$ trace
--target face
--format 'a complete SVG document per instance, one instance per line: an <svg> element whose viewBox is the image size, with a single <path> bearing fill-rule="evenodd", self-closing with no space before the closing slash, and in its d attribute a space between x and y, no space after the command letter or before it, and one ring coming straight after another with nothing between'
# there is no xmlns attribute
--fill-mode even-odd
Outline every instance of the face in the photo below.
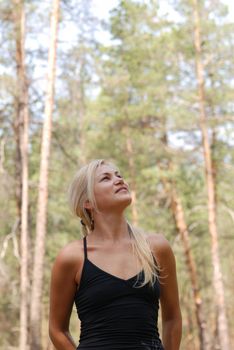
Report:
<svg viewBox="0 0 234 350"><path fill-rule="evenodd" d="M101 211L116 210L123 210L130 204L132 200L128 184L124 180L118 170L111 165L103 164L96 170L94 186L94 193L98 209Z"/></svg>

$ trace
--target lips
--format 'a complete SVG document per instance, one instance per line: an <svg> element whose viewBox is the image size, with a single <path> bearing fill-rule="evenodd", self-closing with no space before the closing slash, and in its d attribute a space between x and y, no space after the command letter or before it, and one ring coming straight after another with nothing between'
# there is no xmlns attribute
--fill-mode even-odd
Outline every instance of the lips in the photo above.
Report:
<svg viewBox="0 0 234 350"><path fill-rule="evenodd" d="M128 192L128 188L125 186L120 187L119 189L117 189L115 193L116 193L122 190L127 190Z"/></svg>

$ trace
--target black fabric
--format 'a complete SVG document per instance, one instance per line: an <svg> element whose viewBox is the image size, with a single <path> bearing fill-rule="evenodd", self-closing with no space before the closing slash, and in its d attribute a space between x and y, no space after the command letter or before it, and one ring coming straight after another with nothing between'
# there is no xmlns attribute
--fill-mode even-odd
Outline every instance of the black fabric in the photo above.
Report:
<svg viewBox="0 0 234 350"><path fill-rule="evenodd" d="M148 284L140 288L135 288L142 281L143 275L143 271L127 280L119 278L99 268L88 259L87 252L87 242L85 236L84 241L84 262L80 284L75 296L75 300L78 316L81 322L80 344L76 349L81 350L163 350L163 346L159 337L157 325L159 304L160 288L158 279L152 287Z"/></svg>

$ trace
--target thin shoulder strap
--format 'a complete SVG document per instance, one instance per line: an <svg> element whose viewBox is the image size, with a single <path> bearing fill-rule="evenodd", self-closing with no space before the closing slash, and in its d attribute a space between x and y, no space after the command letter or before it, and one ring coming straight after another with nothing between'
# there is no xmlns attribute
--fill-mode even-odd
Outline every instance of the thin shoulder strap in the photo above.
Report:
<svg viewBox="0 0 234 350"><path fill-rule="evenodd" d="M83 239L84 251L85 261L87 258L87 244L86 235Z"/></svg>

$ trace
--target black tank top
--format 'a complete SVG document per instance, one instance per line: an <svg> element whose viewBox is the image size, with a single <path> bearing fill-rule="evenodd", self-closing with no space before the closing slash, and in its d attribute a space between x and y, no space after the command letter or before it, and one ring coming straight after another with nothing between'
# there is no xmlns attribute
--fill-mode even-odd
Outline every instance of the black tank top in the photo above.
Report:
<svg viewBox="0 0 234 350"><path fill-rule="evenodd" d="M142 282L144 272L142 271L137 275L126 280L115 276L99 268L88 259L87 254L87 247L86 236L83 240L85 258L79 287L75 295L75 300L78 316L81 322L81 327L80 342L77 350L164 350L159 336L157 327L160 291L159 281L157 279L153 287L148 284L140 288L134 288Z"/></svg>

